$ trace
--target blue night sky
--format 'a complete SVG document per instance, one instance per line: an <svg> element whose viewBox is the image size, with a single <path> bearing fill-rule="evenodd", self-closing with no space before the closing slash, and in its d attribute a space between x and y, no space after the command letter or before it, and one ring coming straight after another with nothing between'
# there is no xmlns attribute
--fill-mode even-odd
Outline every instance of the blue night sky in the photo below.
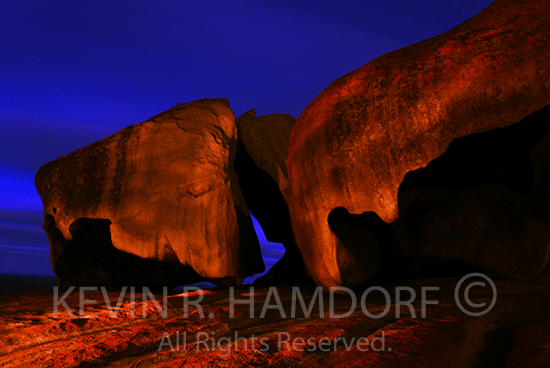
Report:
<svg viewBox="0 0 550 368"><path fill-rule="evenodd" d="M54 275L49 264L48 241L41 227L42 205L33 183L34 173L43 164L116 132L125 126L143 121L177 104L201 98L226 97L237 116L254 108L258 115L283 112L297 117L310 101L336 78L357 68L380 55L439 34L461 23L484 9L491 0L371 0L335 1L321 0L157 1L0 0L0 273ZM266 244L262 245L273 255L281 250Z"/></svg>

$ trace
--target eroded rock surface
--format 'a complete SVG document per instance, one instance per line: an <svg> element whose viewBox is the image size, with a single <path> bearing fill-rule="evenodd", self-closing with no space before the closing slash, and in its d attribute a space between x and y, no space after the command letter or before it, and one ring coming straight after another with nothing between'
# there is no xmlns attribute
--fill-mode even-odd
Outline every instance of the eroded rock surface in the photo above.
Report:
<svg viewBox="0 0 550 368"><path fill-rule="evenodd" d="M394 223L402 214L398 198L399 188L407 173L424 167L445 152L454 139L515 124L527 116L550 105L550 47L550 1L497 0L475 17L441 35L384 55L335 81L313 100L296 120L291 136L288 162L290 187L288 195L294 233L308 269L317 283L325 288L341 285L357 285L365 282L379 270L381 256L376 242L366 241L373 233L356 226L350 242L330 230L329 215L334 209L343 208L353 215L372 213L386 223ZM451 230L446 233L445 247L462 249L463 258L473 262L476 256L483 260L480 265L503 276L528 277L539 271L547 258L549 222L544 214L546 194L533 194L527 199L510 192L505 186L496 188L479 188L472 192L444 193L442 202L420 199L434 210L428 228L437 223L439 205L451 205L444 201L455 198L458 206L484 204L479 210L469 209L468 215L473 223L478 214L490 221L511 215L501 226L529 213L529 220L520 225L521 236L514 239L497 238L489 248L469 250ZM540 186L535 191L547 190L547 140L542 134L530 158ZM533 264L527 271L513 261L519 257L533 257ZM498 201L505 201L511 209L486 217L482 214L503 207ZM490 238L491 232L468 239L473 247L480 245L476 241ZM401 201L406 208L417 197L410 191ZM432 240L445 231L440 227L432 239L426 227L423 240ZM452 210L444 209L447 223L454 227ZM483 225L472 223L463 225L470 232L475 225L483 234ZM523 239L535 237L523 246ZM426 249L433 245L421 244Z"/></svg>
<svg viewBox="0 0 550 368"><path fill-rule="evenodd" d="M58 276L71 274L66 272L67 264L59 265L58 260L64 248L54 248L52 239L60 239L53 231L58 230L71 248L82 246L93 247L94 241L74 245L73 233L79 219L110 221L110 237L115 248L143 259L176 262L189 267L201 278L216 279L221 283L238 284L246 277L265 270L260 249L247 208L238 185L238 179L233 169L237 145L237 131L234 115L226 99L203 99L176 106L141 123L126 127L117 133L42 166L36 174L35 184L43 202L44 214L49 223L46 229L53 227L49 234L53 268ZM63 285L74 285L74 279L61 280Z"/></svg>

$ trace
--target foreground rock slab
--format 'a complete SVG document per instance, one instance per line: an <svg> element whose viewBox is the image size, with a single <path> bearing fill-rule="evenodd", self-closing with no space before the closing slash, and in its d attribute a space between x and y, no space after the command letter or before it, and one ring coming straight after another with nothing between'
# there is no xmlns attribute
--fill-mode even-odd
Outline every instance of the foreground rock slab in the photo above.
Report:
<svg viewBox="0 0 550 368"><path fill-rule="evenodd" d="M81 312L78 290L56 296L67 305L60 304L57 316L53 307L54 293L50 291L6 294L0 302L0 366L21 367L75 367L79 366L146 367L223 367L275 366L280 367L459 367L545 367L550 355L550 314L550 268L529 281L493 280L497 294L494 304L487 313L477 316L467 315L457 304L454 294L461 277L434 277L410 280L382 287L388 294L388 300L380 290L357 289L355 305L350 295L331 295L316 293L316 288L304 286L300 288L303 308L290 287L258 288L241 287L234 290L232 295L230 289L206 289L201 301L198 291L166 296L166 310L163 295L131 294L129 289L125 294L87 290L82 293L86 301ZM493 303L494 293L487 280L473 278L464 281L459 290L461 304L469 313L481 312ZM468 296L472 303L486 304L484 308L471 309L463 297L466 287L473 282L483 282L485 286L475 285L469 289ZM252 304L235 304L231 317L231 301L249 301L254 296ZM396 292L408 305L396 306ZM184 316L184 305L188 306L188 315ZM423 292L427 303L422 303Z"/></svg>

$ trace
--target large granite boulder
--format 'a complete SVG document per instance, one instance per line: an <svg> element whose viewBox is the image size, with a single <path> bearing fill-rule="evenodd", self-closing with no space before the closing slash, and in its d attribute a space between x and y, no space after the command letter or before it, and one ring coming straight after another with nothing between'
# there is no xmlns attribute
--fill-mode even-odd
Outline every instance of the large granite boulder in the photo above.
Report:
<svg viewBox="0 0 550 368"><path fill-rule="evenodd" d="M497 0L475 17L441 35L384 55L335 81L313 100L297 119L291 135L288 161L289 177L288 199L295 237L309 271L317 283L326 289L333 286L362 284L378 271L384 255L376 235L387 233L386 224L393 224L429 183L398 192L406 174L426 166L446 151L453 140L473 134L510 126L550 104L550 47L550 1ZM446 256L442 249L449 249L448 256L476 263L481 267L503 276L528 277L540 271L548 259L549 230L548 213L548 139L540 128L535 142L523 151L533 168L534 186L525 194L514 193L508 184L488 186L484 184L469 192L438 194L443 201L420 199L434 210L416 244L421 250L434 249L433 255ZM339 220L365 213L377 230ZM453 210L472 220L453 231L457 217L452 215ZM512 224L517 224L513 239L504 234L494 238L499 229L506 229ZM458 233L473 226L482 234L465 239ZM403 225L396 224L396 238L407 238L408 233L402 234ZM502 220L500 228L494 226L485 234L487 221L497 223ZM396 253L407 253L398 239ZM416 206L410 214L421 213L421 207ZM456 210L440 206L451 206L453 199ZM525 215L527 220L514 223Z"/></svg>
<svg viewBox="0 0 550 368"><path fill-rule="evenodd" d="M226 99L203 99L176 106L139 124L126 127L117 133L42 166L36 174L35 184L43 202L46 229L52 229L49 234L53 268L58 276L71 274L60 270L71 265L58 265L58 259L66 247L94 247L94 242L66 245L54 230L58 230L66 242L74 242L73 233L79 230L78 220L103 220L93 225L102 229L109 228L112 245L119 250L143 259L176 262L189 267L202 278L217 280L221 284L240 284L244 277L264 271L263 259L247 207L239 187L238 178L233 169L237 145L237 131L234 115ZM61 282L71 285L75 279Z"/></svg>

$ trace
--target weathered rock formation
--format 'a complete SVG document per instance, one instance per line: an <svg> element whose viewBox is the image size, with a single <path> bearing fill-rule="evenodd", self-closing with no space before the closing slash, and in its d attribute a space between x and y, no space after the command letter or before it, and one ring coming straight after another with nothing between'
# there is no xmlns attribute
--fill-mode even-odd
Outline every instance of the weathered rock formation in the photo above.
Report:
<svg viewBox="0 0 550 368"><path fill-rule="evenodd" d="M239 188L238 178L233 169L237 146L237 131L234 115L226 99L204 99L176 106L142 123L126 127L113 135L44 165L37 171L35 183L43 202L46 229L50 239L52 267L58 276L71 277L60 282L63 286L97 281L81 275L77 277L67 270L75 260L65 257L65 264L59 264L59 257L67 248L94 247L94 242L74 244L73 236L81 219L89 221L102 220L93 225L109 232L112 243L118 250L149 260L177 262L193 269L188 273L223 284L240 284L243 278L263 271L264 267L260 249L246 205ZM66 243L55 232L56 228L61 234ZM148 285L150 279L144 277L144 284Z"/></svg>
<svg viewBox="0 0 550 368"><path fill-rule="evenodd" d="M260 224L268 241L282 243L285 248L285 255L270 270L268 274L256 280L254 284L291 283L298 283L306 278L302 257L293 237L288 206L285 198L288 188L287 161L289 140L292 128L296 119L288 114L270 114L257 117L254 109L240 115L237 121L238 134L237 157L235 163L235 170L239 177L239 184L251 212Z"/></svg>
<svg viewBox="0 0 550 368"><path fill-rule="evenodd" d="M438 186L430 182L399 189L407 173L425 167L446 151L455 139L512 125L550 104L550 1L497 0L481 13L462 24L438 36L384 55L335 81L310 103L296 121L291 135L288 161L290 189L287 194L295 236L308 270L318 284L325 287L362 284L376 273L384 256L374 233L387 230L370 231L367 226L351 226L347 235L338 236L330 227L329 214L338 207L352 215L371 213L383 223L394 223L410 205L408 227L395 223L399 252L410 243L437 256L463 259L502 276L527 278L540 271L548 259L549 233L548 209L549 159L548 138L540 122L537 135L521 154L531 164L533 184L527 193L520 194L510 189L511 184L481 184L473 189L459 188L458 192L431 190L424 193L431 195L417 198L423 189ZM429 206L431 213L422 224L410 224L423 211L422 206ZM411 242L409 229L421 233ZM348 226L337 220L340 233ZM377 228L385 226L375 220ZM335 220L343 214L339 209ZM468 218L467 223L456 222Z"/></svg>

